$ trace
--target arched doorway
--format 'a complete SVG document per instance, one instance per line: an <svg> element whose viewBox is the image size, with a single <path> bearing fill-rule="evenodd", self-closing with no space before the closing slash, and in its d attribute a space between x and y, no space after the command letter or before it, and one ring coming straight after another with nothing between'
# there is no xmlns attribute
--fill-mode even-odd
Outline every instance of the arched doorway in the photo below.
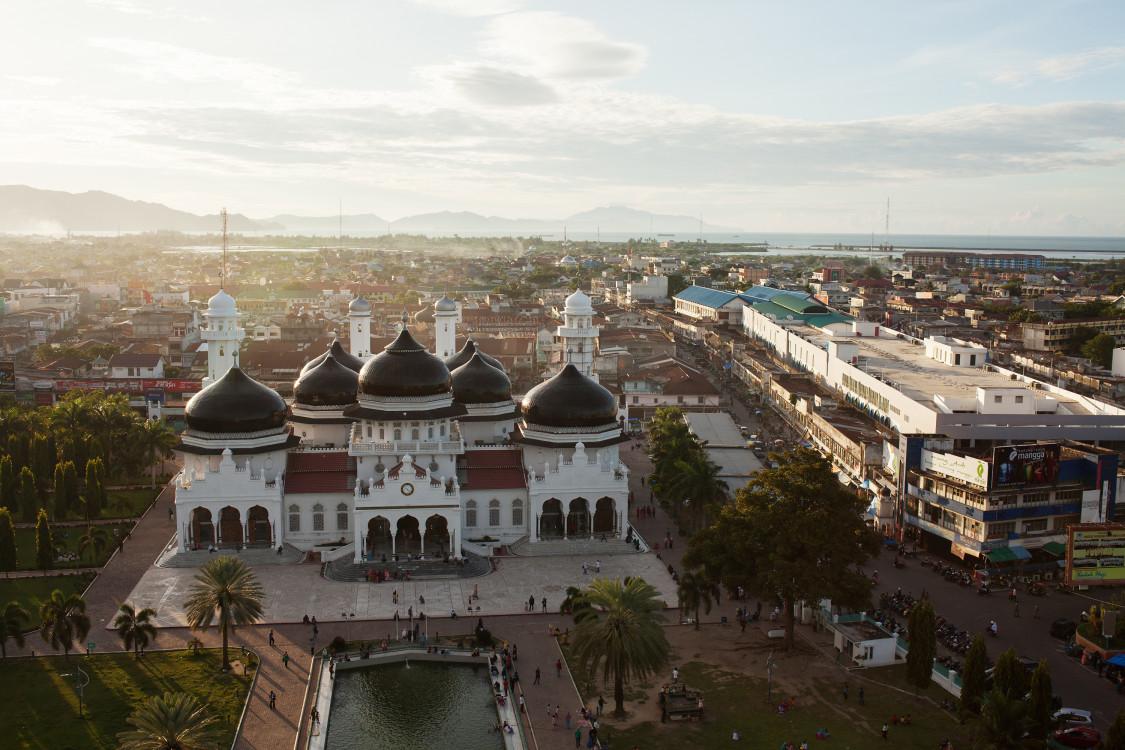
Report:
<svg viewBox="0 0 1125 750"><path fill-rule="evenodd" d="M590 518L588 502L585 498L574 498L569 505L569 511L567 517L567 535L570 537L590 536Z"/></svg>
<svg viewBox="0 0 1125 750"><path fill-rule="evenodd" d="M244 540L240 512L235 508L231 506L226 506L220 511L219 534L220 543L227 546L241 545Z"/></svg>
<svg viewBox="0 0 1125 750"><path fill-rule="evenodd" d="M428 556L442 557L449 549L450 541L449 536L448 523L445 517L436 514L426 519L424 539L424 551Z"/></svg>
<svg viewBox="0 0 1125 750"><path fill-rule="evenodd" d="M248 544L261 547L272 547L272 530L268 512L263 506L254 506L248 512L249 533Z"/></svg>
<svg viewBox="0 0 1125 750"><path fill-rule="evenodd" d="M380 558L392 554L391 535L391 529L389 521L384 517L378 516L368 520L366 542L366 551L375 558Z"/></svg>
<svg viewBox="0 0 1125 750"><path fill-rule="evenodd" d="M394 547L395 553L401 557L408 555L418 555L421 550L421 541L419 533L419 522L414 516L406 516L398 521Z"/></svg>
<svg viewBox="0 0 1125 750"><path fill-rule="evenodd" d="M560 500L552 498L544 502L539 524L539 535L540 539L549 538L561 538L563 535L564 523L562 505Z"/></svg>
<svg viewBox="0 0 1125 750"><path fill-rule="evenodd" d="M604 497L596 501L595 511L593 521L593 530L594 534L605 534L609 535L616 534L615 522L616 518L614 499L608 497Z"/></svg>
<svg viewBox="0 0 1125 750"><path fill-rule="evenodd" d="M213 544L215 540L213 518L210 510L203 507L197 507L192 511L190 523L191 535L191 542L197 547Z"/></svg>

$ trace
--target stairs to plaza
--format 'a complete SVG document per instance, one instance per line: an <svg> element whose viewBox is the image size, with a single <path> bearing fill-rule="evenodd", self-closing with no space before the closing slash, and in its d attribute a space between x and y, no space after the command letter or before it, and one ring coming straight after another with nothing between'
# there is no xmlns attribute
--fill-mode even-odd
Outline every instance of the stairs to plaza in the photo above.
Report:
<svg viewBox="0 0 1125 750"><path fill-rule="evenodd" d="M463 564L446 563L442 559L408 560L400 559L399 561L354 563L350 557L331 561L325 565L323 572L325 579L342 582L368 581L368 573L373 570L388 571L394 576L397 571L400 578L408 571L412 580L436 579L472 578L487 574L492 569L489 560L480 556L466 553Z"/></svg>
<svg viewBox="0 0 1125 750"><path fill-rule="evenodd" d="M237 552L232 548L222 548L211 554L207 549L177 552L174 542L158 558L155 563L156 567L173 568L198 568L204 565L209 559L218 555L232 555L238 557L252 567L264 565L293 564L300 563L305 557L305 553L287 543L283 545L282 554L278 556L276 548L258 547L244 548Z"/></svg>
<svg viewBox="0 0 1125 750"><path fill-rule="evenodd" d="M563 539L554 539L537 542L531 542L529 537L524 537L508 546L509 552L515 556L543 556L582 555L590 558L589 563L592 567L596 558L627 554L635 554L648 550L642 543L640 549L636 549L632 542L627 543L620 539L608 539L602 542L599 538Z"/></svg>

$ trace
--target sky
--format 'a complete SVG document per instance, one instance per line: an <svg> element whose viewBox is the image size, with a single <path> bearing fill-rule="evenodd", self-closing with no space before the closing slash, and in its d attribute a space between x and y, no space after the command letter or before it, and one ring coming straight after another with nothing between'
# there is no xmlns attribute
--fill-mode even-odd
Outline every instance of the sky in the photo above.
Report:
<svg viewBox="0 0 1125 750"><path fill-rule="evenodd" d="M1125 236L1125 2L1030 0L762 2L755 0L575 0L547 3L530 0L220 0L38 0L7 4L0 33L0 183L69 191L101 190L197 213L215 213L220 206L258 219L284 213L319 216L370 212L389 220L429 211L468 211L511 218L558 218L607 204L689 216L750 231L883 233L890 199L890 233Z"/></svg>

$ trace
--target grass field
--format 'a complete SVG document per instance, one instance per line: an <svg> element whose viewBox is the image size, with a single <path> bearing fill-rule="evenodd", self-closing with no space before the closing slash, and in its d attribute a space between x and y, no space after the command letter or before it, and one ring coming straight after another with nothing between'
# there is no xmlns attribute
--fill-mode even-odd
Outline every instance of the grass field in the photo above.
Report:
<svg viewBox="0 0 1125 750"><path fill-rule="evenodd" d="M94 550L87 550L79 561L55 562L55 569L62 569L78 567L102 566L115 549L117 542L125 533L130 524L96 524L94 528L104 528L107 535L106 546L100 553L94 554ZM36 569L36 541L34 528L17 528L15 533L18 555L19 569L23 571ZM79 554L79 541L87 532L88 526L57 527L52 529L56 548L63 553Z"/></svg>
<svg viewBox="0 0 1125 750"><path fill-rule="evenodd" d="M65 594L82 592L94 578L92 574L80 575L53 575L46 577L7 579L0 579L0 606L6 605L10 601L18 601L31 616L29 628L38 629L40 621L38 615L38 602L48 598L55 589L59 589ZM36 633L27 638L31 648L41 652L46 649Z"/></svg>
<svg viewBox="0 0 1125 750"><path fill-rule="evenodd" d="M230 747L254 672L244 675L239 667L227 675L219 673L220 651L204 651L196 658L186 651L149 653L138 662L129 654L98 655L86 658L72 657L68 665L62 657L10 660L0 664L0 742L4 748L27 748L33 750L99 750L119 747L116 734L131 727L124 721L147 697L168 691L189 693L197 697L218 720L224 735L218 747ZM79 663L90 679L84 690L84 719L79 719L75 679L63 675L74 674Z"/></svg>

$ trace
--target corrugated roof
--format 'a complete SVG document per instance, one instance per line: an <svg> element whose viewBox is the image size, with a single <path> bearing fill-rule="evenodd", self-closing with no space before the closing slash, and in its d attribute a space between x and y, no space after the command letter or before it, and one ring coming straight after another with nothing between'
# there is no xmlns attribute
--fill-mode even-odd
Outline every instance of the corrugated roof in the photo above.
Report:
<svg viewBox="0 0 1125 750"><path fill-rule="evenodd" d="M735 293L692 285L676 294L675 298L713 308L721 307L737 297Z"/></svg>

